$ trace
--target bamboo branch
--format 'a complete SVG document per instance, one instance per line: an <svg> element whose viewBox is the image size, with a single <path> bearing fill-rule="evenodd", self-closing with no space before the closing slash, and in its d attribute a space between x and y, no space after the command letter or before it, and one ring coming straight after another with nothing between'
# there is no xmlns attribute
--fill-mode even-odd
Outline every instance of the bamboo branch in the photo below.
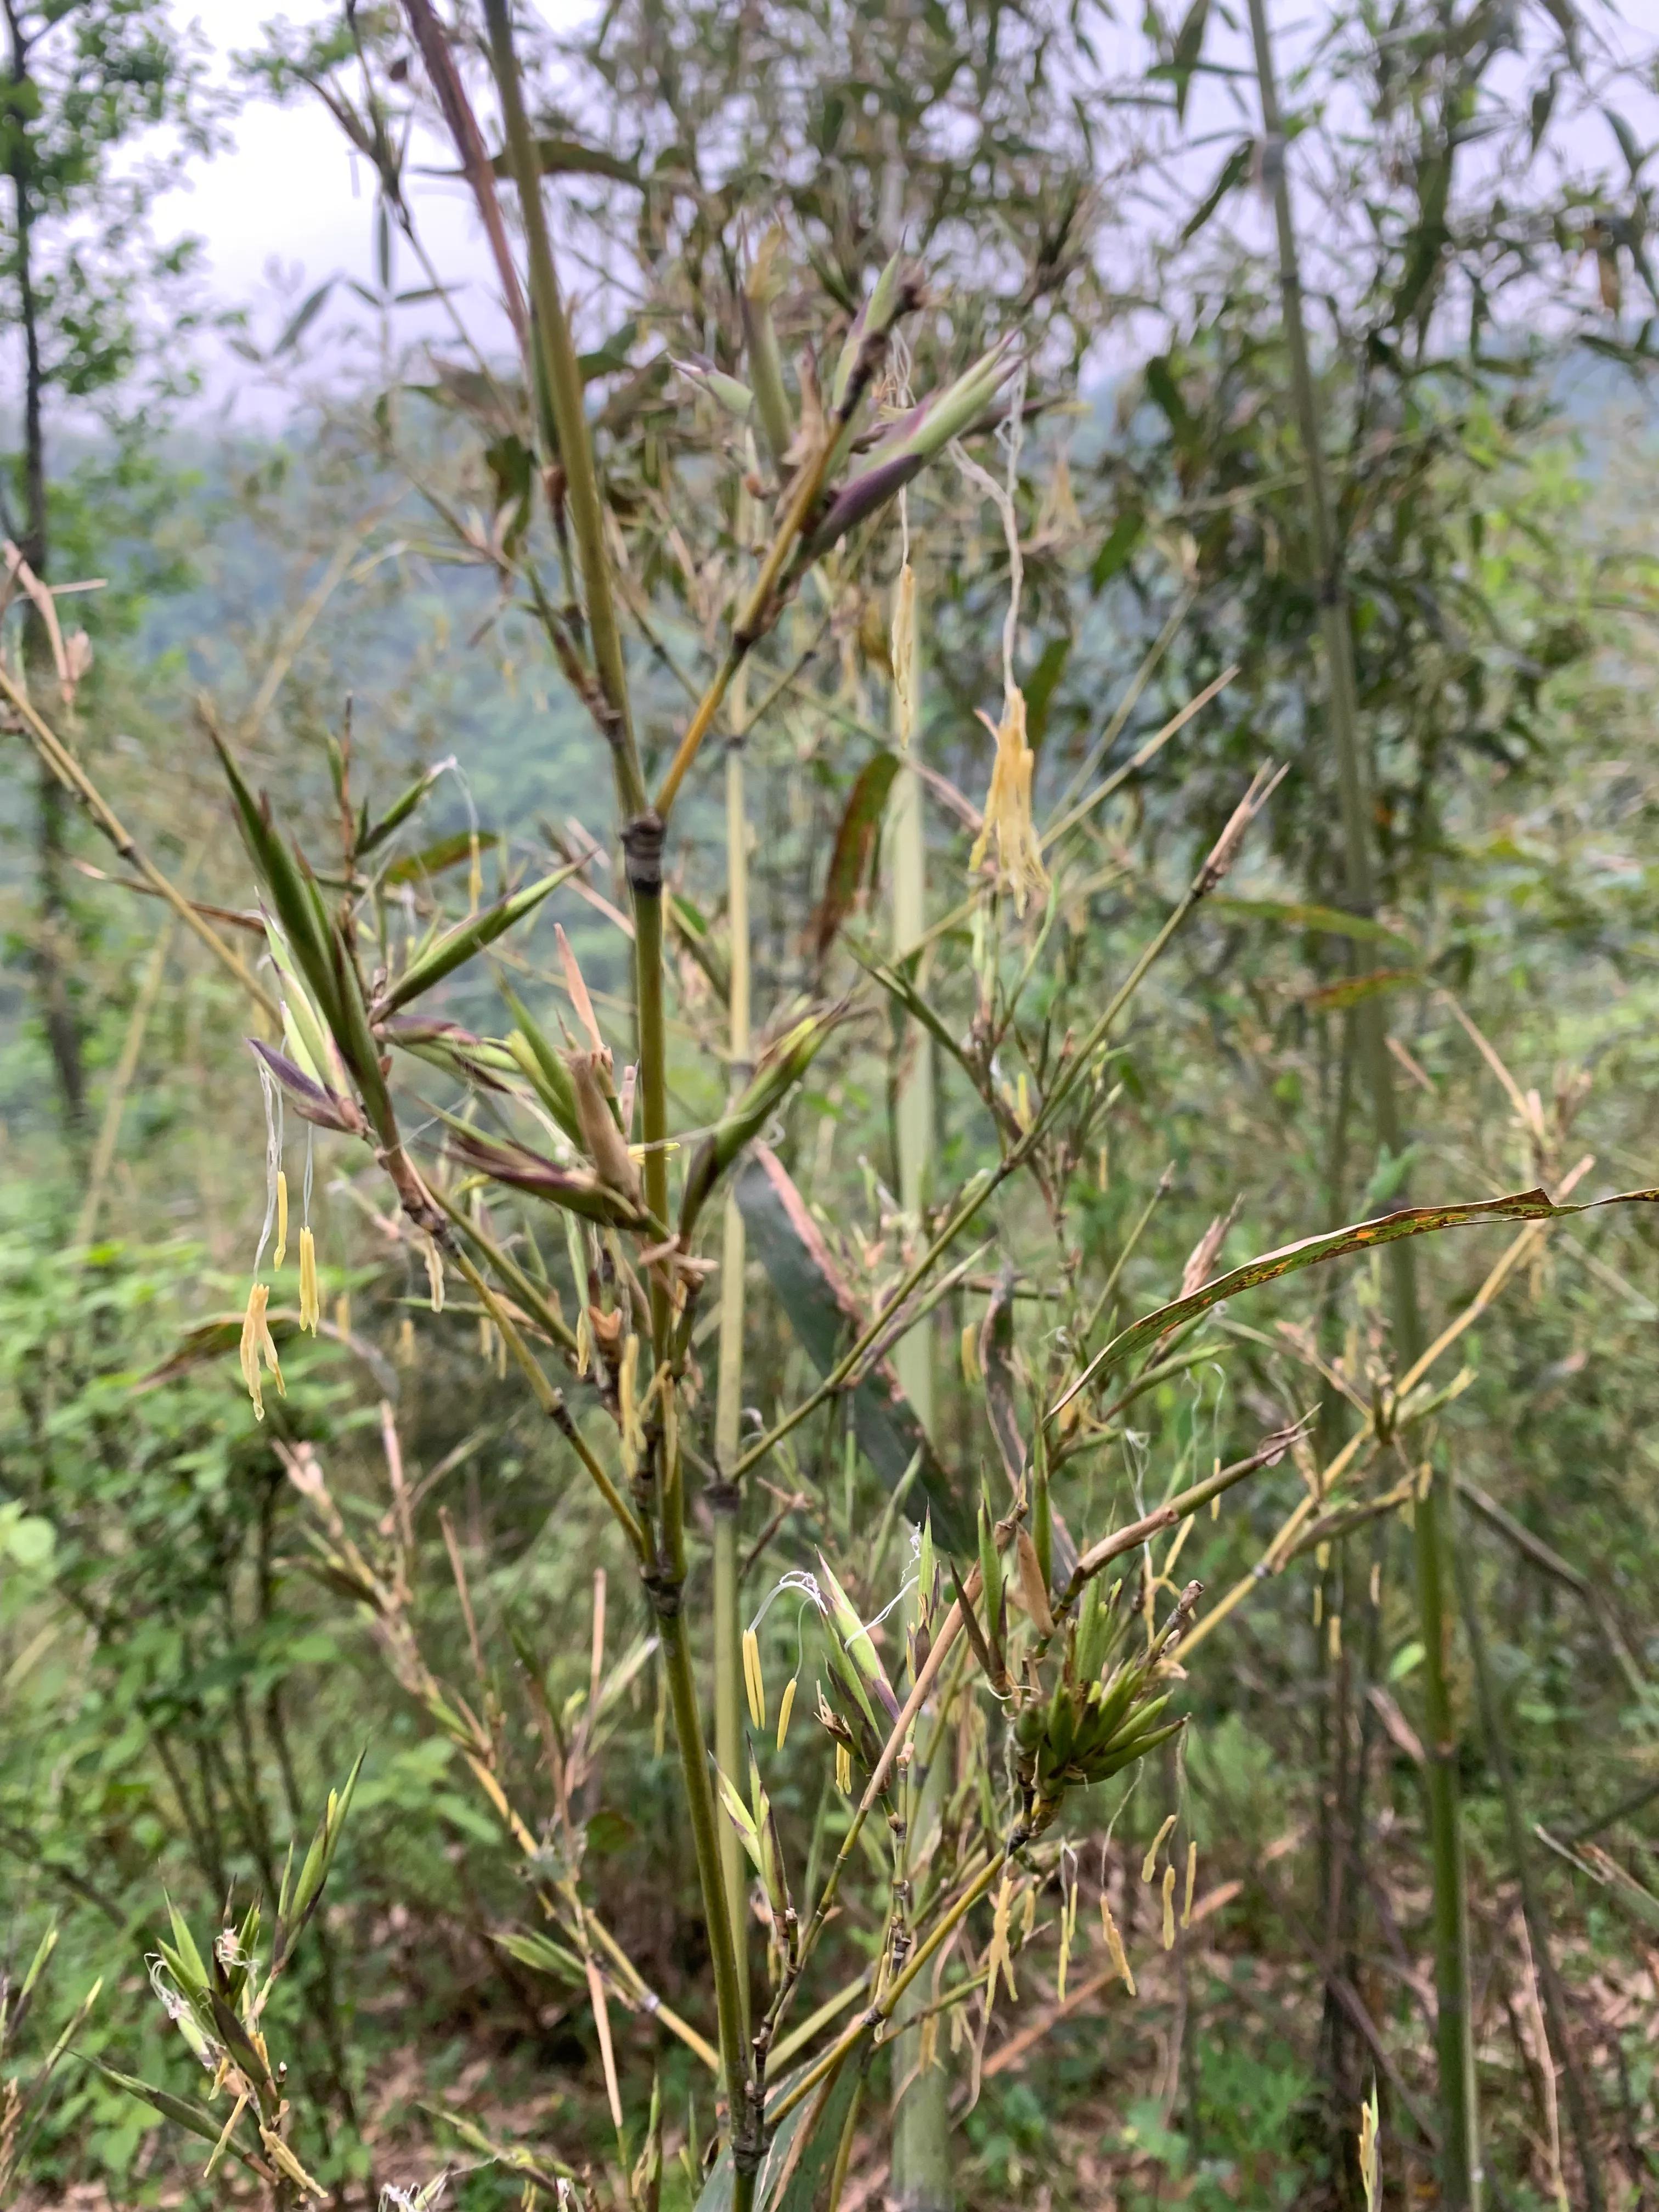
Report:
<svg viewBox="0 0 1659 2212"><path fill-rule="evenodd" d="M79 801L101 834L129 866L136 870L252 998L275 1026L280 1024L280 1010L275 999L260 984L242 958L214 932L189 901L137 843L65 744L52 732L4 665L0 664L0 690L21 719L33 746L49 769Z"/></svg>

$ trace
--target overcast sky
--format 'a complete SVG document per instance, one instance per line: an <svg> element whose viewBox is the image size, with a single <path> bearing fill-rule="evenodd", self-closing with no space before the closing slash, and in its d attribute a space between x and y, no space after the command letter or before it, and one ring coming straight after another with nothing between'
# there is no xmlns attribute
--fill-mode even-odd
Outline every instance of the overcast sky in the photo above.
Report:
<svg viewBox="0 0 1659 2212"><path fill-rule="evenodd" d="M268 343L295 303L323 279L341 273L372 283L374 183L319 101L308 97L281 108L262 101L248 104L229 125L233 145L207 163L192 164L187 185L167 196L155 210L158 235L195 234L205 246L208 287L217 303L251 310L257 337ZM467 319L476 330L489 327L482 310L492 296L487 261L470 199L459 185L410 174L406 187L428 249L446 282L463 284L477 276ZM198 22L214 52L216 74L228 78L230 54L259 46L261 24L283 14L295 22L322 21L335 11L318 0L174 0L178 20ZM268 418L285 404L248 388L247 374L233 356L210 347L204 365L213 400L233 402L239 417ZM579 22L592 0L538 0L543 18L558 27ZM407 337L446 327L441 310L409 310L401 326ZM412 149L410 167L453 163L447 143L434 139ZM414 288L423 279L405 260L396 271L400 285Z"/></svg>
<svg viewBox="0 0 1659 2212"><path fill-rule="evenodd" d="M168 196L157 210L157 228L164 237L191 232L204 241L210 290L220 304L249 310L258 337L268 343L297 302L325 277L342 275L373 281L373 178L355 163L342 134L318 100L307 97L282 109L259 101L246 106L230 126L234 145L208 163L192 165L189 184ZM453 161L447 143L434 138L411 150L407 186L424 240L444 281L472 290L465 309L469 325L487 342L496 335L489 264L469 198L459 184L413 173L422 164L442 167ZM173 0L178 18L198 22L226 77L231 52L258 45L261 22L283 12L296 21L321 21L333 11L324 0ZM222 349L209 349L204 360L210 399L243 421L276 421L290 404ZM1626 49L1639 51L1659 29L1659 0L1625 0ZM575 25L599 0L536 0L544 18L558 28ZM400 335L410 340L447 328L441 307L407 310L399 320ZM1308 11L1295 0L1280 0L1273 11L1282 36L1292 48ZM397 270L399 284L412 287L423 280L406 261ZM1118 33L1133 39L1135 9L1121 10ZM1606 131L1600 116L1581 124L1599 142ZM325 340L314 349L326 363L331 351ZM1596 154L1607 159L1610 140Z"/></svg>

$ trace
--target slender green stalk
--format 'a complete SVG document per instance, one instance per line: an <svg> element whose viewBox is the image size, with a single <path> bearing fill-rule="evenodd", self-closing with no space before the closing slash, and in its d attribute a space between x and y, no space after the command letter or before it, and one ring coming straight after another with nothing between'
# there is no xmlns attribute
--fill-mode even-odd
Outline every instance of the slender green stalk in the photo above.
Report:
<svg viewBox="0 0 1659 2212"><path fill-rule="evenodd" d="M1604 2212L1607 2201L1595 2145L1595 2128L1589 2100L1571 2039L1565 1996L1551 1944L1548 1915L1534 1874L1511 1759L1492 1686L1472 1565L1453 1525L1451 1547L1459 1602L1472 1661L1483 1735L1504 1802L1506 1830L1548 2021L1550 2039L1562 2064L1570 2123L1579 2161L1586 2212ZM1544 2065L1550 2063L1548 2051L1541 2054Z"/></svg>
<svg viewBox="0 0 1659 2212"><path fill-rule="evenodd" d="M485 13L507 144L526 228L533 318L553 411L582 578L587 623L613 765L635 925L638 1082L645 1153L644 1182L647 1205L658 1221L668 1220L667 1064L662 898L663 820L649 806L635 739L605 538L605 522L575 352L559 290L542 199L537 148L525 111L507 0L485 0ZM653 1432L651 1474L640 1510L657 1522L656 1548L646 1561L645 1579L657 1618L709 1942L729 2117L743 2110L745 2072L739 1984L705 1738L682 1609L686 1566L676 1382L672 1368L673 1302L666 1265L652 1271L650 1291L653 1366L665 1385Z"/></svg>
<svg viewBox="0 0 1659 2212"><path fill-rule="evenodd" d="M1448 1679L1452 1622L1444 1599L1443 1520L1448 1510L1446 1474L1439 1467L1414 1516L1416 1583L1424 1667L1427 1808L1433 1876L1437 2059L1443 2142L1442 2199L1449 2212L1479 2212L1481 2178L1478 2108L1469 1993L1468 1920L1456 1769L1456 1735ZM1337 754L1349 906L1359 915L1371 918L1376 907L1365 772L1361 751L1351 622L1325 470L1318 399L1311 369L1266 0L1249 0L1250 21L1275 210L1283 317L1299 433L1307 471L1307 512L1319 595L1332 732ZM1398 1158L1401 1139L1381 1000L1374 995L1358 1001L1355 1011L1379 1148ZM1419 1358L1425 1344L1412 1245L1402 1241L1390 1247L1389 1265L1397 1356L1407 1366Z"/></svg>
<svg viewBox="0 0 1659 2212"><path fill-rule="evenodd" d="M921 2072L921 2029L901 2027L894 2039L892 2063L894 2087L890 2160L893 2202L905 2212L946 2212L952 2203L948 2076L941 2062ZM933 1148L934 1097L932 1039L924 1025L911 1020L901 1038L895 1117L900 1199L907 1219L921 1226L927 1194L927 1169ZM907 758L892 787L888 818L891 854L891 942L900 957L919 940L926 929L926 852L921 781ZM898 1340L894 1355L900 1383L924 1430L932 1432L934 1407L934 1324L931 1314L922 1317ZM896 628L895 651L908 651L909 667L894 670L894 721L901 746L919 744L921 653L917 624ZM918 1759L908 1774L909 1850L913 1855L941 1816L946 1774L942 1759L924 1766ZM927 2003L921 1990L896 2017L901 2021ZM900 701L907 695L910 704L908 729Z"/></svg>
<svg viewBox="0 0 1659 2212"><path fill-rule="evenodd" d="M947 2212L955 2203L951 2150L949 2075L940 2050L927 2071L920 2071L924 2035L919 2017L928 2009L926 1987L918 1984L895 2008L891 2060L895 2093L890 2145L891 2199L904 2212ZM938 1830L945 1807L948 1771L939 1745L925 1764L921 1749L924 1731L919 1725L916 1750L907 1779L908 1826L907 1875L911 1893L916 1888L916 1857L931 1833Z"/></svg>
<svg viewBox="0 0 1659 2212"><path fill-rule="evenodd" d="M725 1475L738 1455L744 1357L745 1236L742 1212L728 1188L723 1215L714 1453L723 1479L708 1494L713 1516L713 1599L714 1609L714 1728L717 1759L724 1772L739 1780L743 1772L744 1696L741 1663L740 1540L742 1489ZM733 720L738 727L728 748L726 762L730 1091L734 1097L748 1079L750 1058L750 959L744 741L745 666L735 688ZM723 1865L738 1964L745 2041L750 2030L750 2001L747 1955L747 1863L736 1831L728 1821L720 1829Z"/></svg>
<svg viewBox="0 0 1659 2212"><path fill-rule="evenodd" d="M484 0L484 10L510 167L519 192L528 255L530 293L541 365L549 393L580 563L588 630L605 708L623 824L647 809L647 797L632 730L620 629L617 621L605 535L605 516L586 418L582 380L558 283L542 196L538 154L526 111L512 32L508 0Z"/></svg>
<svg viewBox="0 0 1659 2212"><path fill-rule="evenodd" d="M1018 1829L939 1919L884 1992L791 2087L768 2114L769 2124L775 2125L799 2106L828 2074L838 2067L872 2027L889 2019L923 1971L974 1906L989 1892L1027 1838Z"/></svg>
<svg viewBox="0 0 1659 2212"><path fill-rule="evenodd" d="M927 1192L927 1170L933 1148L933 1068L931 1037L923 1025L913 1020L906 1024L896 1085L896 1127L900 1201L908 1220L921 1224ZM921 779L908 761L898 770L888 806L892 878L892 945L899 957L920 940L926 928L926 854ZM931 1430L933 1410L933 1329L930 1320L921 1320L898 1342L894 1353L900 1382L924 1429ZM913 634L911 643L910 697L915 700L921 656Z"/></svg>
<svg viewBox="0 0 1659 2212"><path fill-rule="evenodd" d="M728 2104L728 2124L733 2124L742 2106L745 2069L742 2033L742 2013L730 1922L718 1848L715 1811L705 1738L682 1613L677 1609L657 1612L662 1656L681 1762L712 1954L721 2062Z"/></svg>

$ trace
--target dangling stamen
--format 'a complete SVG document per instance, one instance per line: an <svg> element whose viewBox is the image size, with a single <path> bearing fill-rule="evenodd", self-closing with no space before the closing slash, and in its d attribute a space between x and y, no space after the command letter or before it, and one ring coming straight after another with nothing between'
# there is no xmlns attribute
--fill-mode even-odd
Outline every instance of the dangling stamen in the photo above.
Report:
<svg viewBox="0 0 1659 2212"><path fill-rule="evenodd" d="M910 558L907 492L900 490L899 504L902 538L902 562L896 588L890 638L890 656L894 689L896 733L900 751L908 750L914 732L915 714L915 578Z"/></svg>
<svg viewBox="0 0 1659 2212"><path fill-rule="evenodd" d="M299 1243L300 1295L300 1328L316 1335L320 1313L320 1307L313 1232L308 1225L301 1228Z"/></svg>
<svg viewBox="0 0 1659 2212"><path fill-rule="evenodd" d="M289 1194L285 1172L279 1168L276 1178L276 1241L273 1256L273 1268L281 1269L286 1259L289 1219Z"/></svg>
<svg viewBox="0 0 1659 2212"><path fill-rule="evenodd" d="M253 1277L245 1312L239 1349L240 1364L258 1419L264 1419L259 1366L262 1357L276 1382L279 1394L285 1395L279 1363L266 1318L269 1287L258 1279L279 1208L286 1228L286 1194L281 1164L282 1142L282 1100L270 1072L261 1060L259 1069L266 1127L266 1204L252 1269Z"/></svg>
<svg viewBox="0 0 1659 2212"><path fill-rule="evenodd" d="M757 1637L754 1628L744 1630L742 1639L742 1662L746 1692L752 1724L757 1732L765 1729L767 1720L767 1699Z"/></svg>
<svg viewBox="0 0 1659 2212"><path fill-rule="evenodd" d="M300 1288L300 1328L316 1335L320 1310L314 1238L309 1219L313 1176L313 1130L308 1123L307 1130L305 1167L302 1188L302 1222L299 1247Z"/></svg>

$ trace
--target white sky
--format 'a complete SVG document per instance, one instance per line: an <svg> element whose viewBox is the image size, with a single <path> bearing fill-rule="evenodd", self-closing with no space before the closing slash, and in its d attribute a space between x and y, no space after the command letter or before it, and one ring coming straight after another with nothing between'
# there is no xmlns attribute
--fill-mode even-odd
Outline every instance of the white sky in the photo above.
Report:
<svg viewBox="0 0 1659 2212"><path fill-rule="evenodd" d="M248 103L228 126L234 144L207 163L192 163L186 183L158 203L154 222L159 238L195 234L204 245L207 289L218 306L248 309L256 341L267 345L311 289L335 274L374 283L374 181L319 100L307 95L281 107L262 101ZM442 278L453 285L477 278L477 292L466 304L467 320L482 335L490 328L483 306L493 295L489 262L470 198L459 184L410 173L405 185L421 234ZM173 0L177 20L198 23L215 53L215 76L229 77L228 56L261 45L261 25L282 15L298 23L324 21L333 9L303 0ZM210 344L204 362L210 395L244 422L276 419L288 411L285 399L252 388L247 368L228 351ZM449 327L441 307L404 310L398 331L406 339ZM538 0L543 18L557 28L578 23L593 0ZM433 137L412 147L409 166L453 167L453 149ZM425 281L405 253L395 267L398 286L412 289ZM344 302L355 314L366 313L357 302Z"/></svg>

